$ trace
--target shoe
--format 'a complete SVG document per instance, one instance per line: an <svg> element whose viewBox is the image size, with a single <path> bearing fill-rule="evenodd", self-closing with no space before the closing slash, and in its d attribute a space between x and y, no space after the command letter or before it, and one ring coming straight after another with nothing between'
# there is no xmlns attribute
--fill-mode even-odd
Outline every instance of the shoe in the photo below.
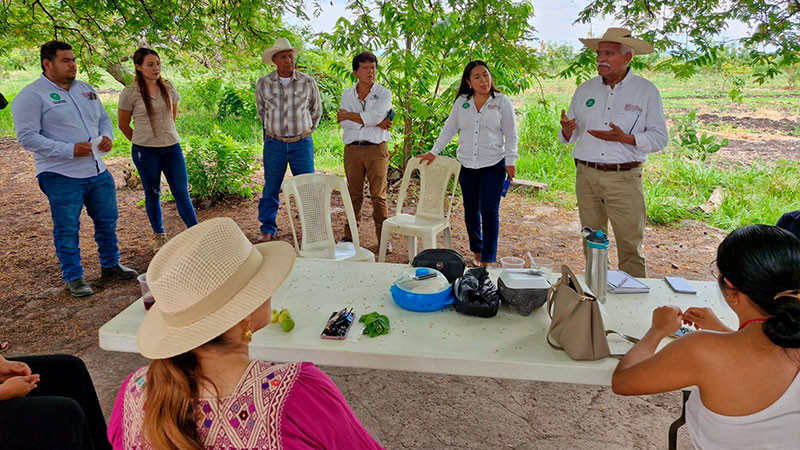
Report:
<svg viewBox="0 0 800 450"><path fill-rule="evenodd" d="M386 254L390 254L393 253L393 248L391 242L387 242L386 245Z"/></svg>
<svg viewBox="0 0 800 450"><path fill-rule="evenodd" d="M117 264L116 266L109 268L101 267L101 273L103 277L108 277L112 276L120 280L130 279L138 276L138 272L133 269L126 267L121 264Z"/></svg>
<svg viewBox="0 0 800 450"><path fill-rule="evenodd" d="M165 233L155 233L153 239L153 253L157 253L159 249L165 245L168 239Z"/></svg>
<svg viewBox="0 0 800 450"><path fill-rule="evenodd" d="M92 288L81 278L66 282L66 285L73 297L83 297L94 294Z"/></svg>
<svg viewBox="0 0 800 450"><path fill-rule="evenodd" d="M272 241L273 237L273 234L267 233L262 233L256 241L256 243L261 243L268 242Z"/></svg>

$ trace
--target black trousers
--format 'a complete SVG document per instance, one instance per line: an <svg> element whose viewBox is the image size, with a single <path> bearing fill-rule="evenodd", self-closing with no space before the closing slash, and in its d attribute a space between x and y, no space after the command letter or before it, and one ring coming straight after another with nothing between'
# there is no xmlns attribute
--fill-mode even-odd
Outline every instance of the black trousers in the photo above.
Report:
<svg viewBox="0 0 800 450"><path fill-rule="evenodd" d="M82 360L68 355L48 355L7 359L24 362L31 368L32 373L41 376L37 387L25 397L0 401L0 450L79 449L111 449L106 434L107 426L90 376Z"/></svg>

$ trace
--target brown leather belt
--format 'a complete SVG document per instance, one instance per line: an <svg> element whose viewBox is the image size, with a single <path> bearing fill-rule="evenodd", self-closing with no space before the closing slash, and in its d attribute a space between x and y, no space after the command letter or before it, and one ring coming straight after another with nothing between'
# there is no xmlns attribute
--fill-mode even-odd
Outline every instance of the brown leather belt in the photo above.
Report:
<svg viewBox="0 0 800 450"><path fill-rule="evenodd" d="M635 162L618 163L610 164L598 163L583 161L584 160L575 159L576 165L579 164L595 169L608 172L612 171L619 172L624 171L628 171L636 168L641 167L642 163L637 161Z"/></svg>
<svg viewBox="0 0 800 450"><path fill-rule="evenodd" d="M372 143L374 142L363 140L365 141L355 141L348 144L346 145L361 146L378 146L382 144L378 143Z"/></svg>
<svg viewBox="0 0 800 450"><path fill-rule="evenodd" d="M287 137L281 136L277 136L273 135L266 131L264 131L265 136L287 143L293 143L301 140L311 135L313 132L309 131L298 136L291 136Z"/></svg>

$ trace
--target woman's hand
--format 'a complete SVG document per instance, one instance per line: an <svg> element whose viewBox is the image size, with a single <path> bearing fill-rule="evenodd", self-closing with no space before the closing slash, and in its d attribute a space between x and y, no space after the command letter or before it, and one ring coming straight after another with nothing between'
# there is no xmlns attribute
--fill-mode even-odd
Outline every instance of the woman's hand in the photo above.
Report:
<svg viewBox="0 0 800 450"><path fill-rule="evenodd" d="M510 178L513 180L515 177L516 171L516 167L512 165L513 166L507 166L509 165L505 166L505 169L508 176Z"/></svg>
<svg viewBox="0 0 800 450"><path fill-rule="evenodd" d="M429 152L418 155L417 157L428 165L429 165L435 160L436 156L430 152Z"/></svg>
<svg viewBox="0 0 800 450"><path fill-rule="evenodd" d="M652 316L652 324L651 329L664 337L668 336L675 332L681 327L683 316L681 309L675 306L662 306L654 310Z"/></svg>
<svg viewBox="0 0 800 450"><path fill-rule="evenodd" d="M0 400L5 400L23 397L36 387L39 380L39 374L34 375L20 376L12 377L4 381L0 386Z"/></svg>
<svg viewBox="0 0 800 450"><path fill-rule="evenodd" d="M683 321L685 324L694 326L694 328L714 331L731 332L733 330L724 325L711 309L707 307L691 307L686 310L683 315Z"/></svg>
<svg viewBox="0 0 800 450"><path fill-rule="evenodd" d="M4 358L0 355L0 383L12 377L19 376L26 376L31 374L31 370L26 363L14 361L9 361Z"/></svg>

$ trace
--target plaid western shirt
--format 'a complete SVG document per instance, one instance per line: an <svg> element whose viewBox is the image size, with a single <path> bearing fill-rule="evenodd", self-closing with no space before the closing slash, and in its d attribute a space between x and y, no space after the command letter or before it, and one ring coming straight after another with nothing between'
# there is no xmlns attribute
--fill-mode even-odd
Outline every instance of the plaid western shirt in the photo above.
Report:
<svg viewBox="0 0 800 450"><path fill-rule="evenodd" d="M292 74L291 81L285 89L281 82L277 70L260 78L257 83L256 92L256 103L258 113L265 131L273 136L288 137L298 136L308 132L313 132L317 127L322 114L321 98L316 82L311 76L296 70Z"/></svg>

